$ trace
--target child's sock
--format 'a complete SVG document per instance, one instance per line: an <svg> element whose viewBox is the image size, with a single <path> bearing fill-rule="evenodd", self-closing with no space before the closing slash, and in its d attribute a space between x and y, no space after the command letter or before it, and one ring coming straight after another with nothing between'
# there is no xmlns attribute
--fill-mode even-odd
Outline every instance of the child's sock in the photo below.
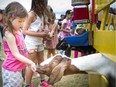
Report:
<svg viewBox="0 0 116 87"><path fill-rule="evenodd" d="M33 85L29 84L25 84L25 86L23 87L35 87Z"/></svg>
<svg viewBox="0 0 116 87"><path fill-rule="evenodd" d="M32 84L25 84L25 87L28 87Z"/></svg>

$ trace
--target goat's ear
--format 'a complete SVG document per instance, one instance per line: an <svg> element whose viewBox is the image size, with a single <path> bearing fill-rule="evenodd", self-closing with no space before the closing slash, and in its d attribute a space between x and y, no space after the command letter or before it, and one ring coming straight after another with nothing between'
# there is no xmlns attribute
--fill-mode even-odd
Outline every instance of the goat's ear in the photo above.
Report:
<svg viewBox="0 0 116 87"><path fill-rule="evenodd" d="M46 71L44 70L36 70L36 72L38 72L40 74L45 74Z"/></svg>
<svg viewBox="0 0 116 87"><path fill-rule="evenodd" d="M38 66L36 72L38 72L40 74L44 74L46 72L43 66L39 66L39 68Z"/></svg>

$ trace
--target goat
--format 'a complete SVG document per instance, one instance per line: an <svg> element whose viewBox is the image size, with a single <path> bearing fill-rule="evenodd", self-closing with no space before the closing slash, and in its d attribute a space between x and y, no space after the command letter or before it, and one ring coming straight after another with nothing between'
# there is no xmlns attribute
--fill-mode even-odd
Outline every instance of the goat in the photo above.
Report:
<svg viewBox="0 0 116 87"><path fill-rule="evenodd" d="M81 73L86 74L92 71L97 72L97 73L105 75L108 80L109 80L111 81L110 82L114 82L114 83L109 83L109 87L115 87L115 83L114 81L115 81L116 75L114 71L115 70L114 68L116 65L116 64L101 54L99 53L94 53L96 54L92 54L85 56L77 58L71 58L71 59L68 57L67 56L58 54L52 57L47 59L38 66L37 71L39 73L47 75L49 77L48 82L49 84L53 85L57 82L60 81L63 75L67 75ZM110 80L112 79L114 80L112 81ZM113 78L111 78L112 76Z"/></svg>

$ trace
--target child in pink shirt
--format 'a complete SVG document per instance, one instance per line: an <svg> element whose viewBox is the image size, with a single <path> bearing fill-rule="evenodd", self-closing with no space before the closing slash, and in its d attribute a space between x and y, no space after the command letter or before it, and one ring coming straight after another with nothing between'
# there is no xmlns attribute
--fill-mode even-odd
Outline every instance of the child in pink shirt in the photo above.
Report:
<svg viewBox="0 0 116 87"><path fill-rule="evenodd" d="M6 56L5 60L2 65L2 75L3 83L3 87L22 87L23 83L23 79L21 73L22 70L26 68L26 65L29 65L33 71L36 71L36 67L34 62L33 62L27 58L28 55L25 44L24 43L24 39L23 35L21 31L22 25L23 27L23 22L24 22L27 16L27 12L25 8L19 3L17 2L11 2L10 5L9 3L5 9L5 15L6 25L4 31L3 43L4 45L4 50L6 54Z"/></svg>

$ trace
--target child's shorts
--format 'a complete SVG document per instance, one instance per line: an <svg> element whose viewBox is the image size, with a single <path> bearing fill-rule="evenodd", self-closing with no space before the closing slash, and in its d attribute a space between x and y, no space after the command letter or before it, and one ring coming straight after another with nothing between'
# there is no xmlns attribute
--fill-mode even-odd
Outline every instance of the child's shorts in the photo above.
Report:
<svg viewBox="0 0 116 87"><path fill-rule="evenodd" d="M40 52L44 50L44 45L43 44L37 45L32 45L31 43L27 43L25 42L28 52L30 53L34 51L36 52Z"/></svg>
<svg viewBox="0 0 116 87"><path fill-rule="evenodd" d="M23 78L21 72L22 71L16 71L16 72L5 70L7 69L2 68L2 77L3 83L3 87L22 87L23 83Z"/></svg>

